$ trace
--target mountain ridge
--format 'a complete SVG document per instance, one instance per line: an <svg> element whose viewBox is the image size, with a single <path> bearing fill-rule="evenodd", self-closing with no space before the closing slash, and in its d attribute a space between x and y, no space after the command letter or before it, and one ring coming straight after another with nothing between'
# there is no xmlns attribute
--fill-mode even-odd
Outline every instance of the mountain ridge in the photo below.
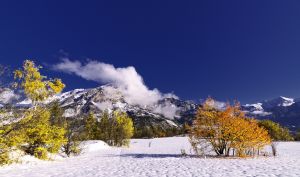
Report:
<svg viewBox="0 0 300 177"><path fill-rule="evenodd" d="M159 100L154 105L143 105L131 104L126 101L123 93L118 88L111 85L105 85L99 87L87 89L76 89L53 96L46 100L45 103L48 104L57 100L64 111L64 116L68 118L73 118L82 116L87 114L90 112L94 112L96 116L101 115L103 111L107 110L110 112L114 110L120 110L126 112L133 118L135 125L140 127L145 126L158 126L164 129L179 127L185 123L191 124L193 120L197 110L201 103L198 104L192 101L187 101L172 97L166 97ZM294 130L300 127L300 99L289 98L280 95L279 97L272 99L250 104L245 104L241 106L242 109L248 116L260 119L270 119L290 128ZM30 107L31 103L29 99L22 99L25 97L18 96L14 96L10 90L4 88L0 95L0 107L8 102L12 102L16 107L21 108ZM221 108L227 105L223 102L219 102L217 101L215 106Z"/></svg>

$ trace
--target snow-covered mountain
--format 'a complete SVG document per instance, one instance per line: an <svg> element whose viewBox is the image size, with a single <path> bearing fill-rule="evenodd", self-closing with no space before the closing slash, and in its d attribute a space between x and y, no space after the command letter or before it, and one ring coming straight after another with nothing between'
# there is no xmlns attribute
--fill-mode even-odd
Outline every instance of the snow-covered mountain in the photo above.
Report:
<svg viewBox="0 0 300 177"><path fill-rule="evenodd" d="M199 105L191 101L184 101L174 97L166 97L159 100L156 104L148 105L136 105L128 103L124 95L120 89L111 85L103 86L91 89L77 89L53 96L44 102L49 104L57 100L64 110L64 116L71 118L79 118L87 114L92 111L97 115L99 115L105 110L112 111L117 109L128 113L133 119L136 127L142 127L146 126L151 127L159 127L165 129L177 127L186 122L191 123L194 119L197 108ZM294 130L300 127L300 99L295 99L281 96L271 100L266 100L256 103L242 105L242 109L250 116L260 119L270 119L288 127ZM17 108L29 107L31 104L30 100L22 99L23 97L14 95L12 91L8 89L0 91L0 107L7 103L13 103ZM216 102L216 107L220 108L226 105L222 102ZM19 102L16 102L17 98L19 98Z"/></svg>
<svg viewBox="0 0 300 177"><path fill-rule="evenodd" d="M111 85L103 86L91 89L77 89L53 96L44 102L48 104L57 100L64 110L64 116L70 118L76 118L81 117L91 112L95 113L95 115L100 115L103 111L108 110L106 111L120 110L130 115L133 119L135 126L138 127L146 126L151 127L156 126L164 129L180 127L183 122L191 121L194 116L196 109L198 105L190 101L183 101L173 97L167 97L160 100L155 104L151 105L137 105L129 104L124 97L123 93L117 88ZM29 107L31 103L30 100L24 100L16 103L15 105L20 108L25 107Z"/></svg>
<svg viewBox="0 0 300 177"><path fill-rule="evenodd" d="M281 123L283 125L287 126L292 129L300 128L300 99L289 98L281 96L280 97L273 99L269 100L265 100L257 103L251 104L246 104L242 106L242 108L248 115L261 119L270 119L277 122Z"/></svg>

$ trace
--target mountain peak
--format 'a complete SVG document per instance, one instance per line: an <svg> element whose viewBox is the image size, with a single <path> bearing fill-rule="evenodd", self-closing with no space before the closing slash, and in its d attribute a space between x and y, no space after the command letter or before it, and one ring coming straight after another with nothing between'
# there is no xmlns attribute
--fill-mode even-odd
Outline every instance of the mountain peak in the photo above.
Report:
<svg viewBox="0 0 300 177"><path fill-rule="evenodd" d="M280 97L270 100L268 100L264 101L265 106L270 107L277 107L275 106L282 107L287 107L293 105L295 102L293 98L283 97L285 96L280 96Z"/></svg>
<svg viewBox="0 0 300 177"><path fill-rule="evenodd" d="M282 106L290 106L294 104L295 103L295 99L294 98L290 98L281 96L282 99L285 100Z"/></svg>

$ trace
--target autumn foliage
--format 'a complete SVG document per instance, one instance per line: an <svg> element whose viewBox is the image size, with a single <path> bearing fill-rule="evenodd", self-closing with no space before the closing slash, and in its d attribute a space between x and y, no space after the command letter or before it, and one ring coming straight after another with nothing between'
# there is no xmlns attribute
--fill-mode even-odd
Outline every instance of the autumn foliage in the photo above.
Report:
<svg viewBox="0 0 300 177"><path fill-rule="evenodd" d="M45 76L41 75L40 70L42 68L41 66L37 66L33 61L29 60L25 60L24 65L23 63L23 68L15 71L14 73L14 77L16 81L14 85L17 88L21 88L29 99L31 99L31 100L36 107L37 102L43 101L49 97L50 96L59 93L63 90L65 86L61 80L62 79L53 79L45 80L48 78Z"/></svg>
<svg viewBox="0 0 300 177"><path fill-rule="evenodd" d="M241 157L253 155L266 145L270 144L271 139L267 131L263 128L258 126L258 122L254 119L247 118L244 113L240 109L240 107L238 103L232 106L228 104L224 110L219 110L214 107L214 100L209 98L206 101L202 107L200 107L196 115L196 118L190 131L189 138L190 136L190 141L195 150L198 152L200 152L196 149L200 148L207 147L207 142L216 154L220 156L222 155L227 156L232 155L236 155Z"/></svg>
<svg viewBox="0 0 300 177"><path fill-rule="evenodd" d="M14 86L23 90L28 99L32 100L33 107L24 111L21 115L14 115L16 118L7 124L0 123L0 165L9 163L11 161L9 153L17 149L23 150L23 151L40 159L48 159L48 153L57 153L65 142L65 131L64 127L56 126L58 125L51 124L51 111L47 109L43 104L39 104L50 96L61 92L65 86L60 79L51 79L47 80L45 76L41 75L40 70L41 67L35 65L34 61L26 60L23 65L22 69L16 70L14 74L16 81Z"/></svg>
<svg viewBox="0 0 300 177"><path fill-rule="evenodd" d="M85 120L85 130L84 135L86 139L102 140L112 146L129 146L130 140L130 139L133 135L134 131L134 128L132 120L126 113L122 112L115 111L110 114L108 112L104 112L100 119L100 121L97 121L96 118L93 113L90 113Z"/></svg>

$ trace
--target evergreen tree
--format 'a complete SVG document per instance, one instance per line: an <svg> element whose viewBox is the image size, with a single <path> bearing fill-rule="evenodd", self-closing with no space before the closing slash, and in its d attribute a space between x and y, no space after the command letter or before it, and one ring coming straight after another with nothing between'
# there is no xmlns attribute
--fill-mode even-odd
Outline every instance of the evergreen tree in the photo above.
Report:
<svg viewBox="0 0 300 177"><path fill-rule="evenodd" d="M80 128L80 121L76 120L77 119L67 120L63 115L63 110L60 106L58 101L56 101L51 105L50 109L51 113L51 117L50 121L52 126L56 126L65 129L65 142L62 147L62 151L69 157L72 154L76 155L80 153L81 151L79 147L80 141L80 134L78 128L79 126Z"/></svg>
<svg viewBox="0 0 300 177"><path fill-rule="evenodd" d="M112 125L109 115L110 114L106 111L105 111L102 116L98 124L97 129L97 136L96 134L97 139L103 140L105 142L109 142L107 141L111 140L112 134Z"/></svg>
<svg viewBox="0 0 300 177"><path fill-rule="evenodd" d="M65 154L69 157L72 154L76 155L80 154L81 150L79 146L80 144L81 137L80 136L80 132L78 128L81 123L81 121L74 119L72 120L67 122L67 128L65 136L66 138L66 143L64 144L62 149Z"/></svg>
<svg viewBox="0 0 300 177"><path fill-rule="evenodd" d="M63 115L63 111L61 107L60 106L58 101L55 101L50 107L51 116L50 119L51 125L55 125L62 128L66 128L67 124L67 120L66 119Z"/></svg>
<svg viewBox="0 0 300 177"><path fill-rule="evenodd" d="M85 119L85 126L84 135L84 139L88 140L92 140L96 139L97 135L97 123L94 113L90 112Z"/></svg>
<svg viewBox="0 0 300 177"><path fill-rule="evenodd" d="M139 128L135 128L134 131L134 138L152 138L156 136L155 134L154 136L153 129L148 126L143 126Z"/></svg>
<svg viewBox="0 0 300 177"><path fill-rule="evenodd" d="M298 129L295 134L294 137L294 138L296 141L300 141L300 129Z"/></svg>

